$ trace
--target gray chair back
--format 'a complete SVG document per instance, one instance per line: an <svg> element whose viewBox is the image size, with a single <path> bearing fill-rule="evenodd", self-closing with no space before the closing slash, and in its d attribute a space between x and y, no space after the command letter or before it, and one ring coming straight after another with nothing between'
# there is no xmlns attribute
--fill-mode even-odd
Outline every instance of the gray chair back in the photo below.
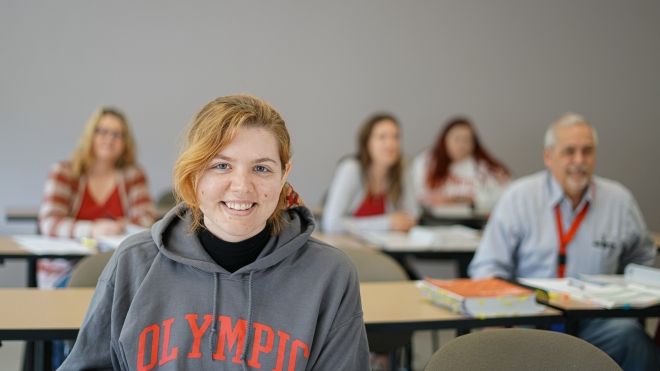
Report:
<svg viewBox="0 0 660 371"><path fill-rule="evenodd" d="M351 259L356 267L360 282L376 282L409 280L405 271L396 260L381 252L367 248L341 248Z"/></svg>
<svg viewBox="0 0 660 371"><path fill-rule="evenodd" d="M113 253L113 250L88 256L79 261L74 268L68 283L68 287L95 287L98 281L100 275Z"/></svg>
<svg viewBox="0 0 660 371"><path fill-rule="evenodd" d="M373 282L398 281L409 280L405 270L395 260L384 253L366 248L341 248L352 260L357 270L360 282ZM370 351L378 353L391 353L404 346L410 342L412 335L412 331L368 331L367 334Z"/></svg>
<svg viewBox="0 0 660 371"><path fill-rule="evenodd" d="M550 331L531 329L516 328L479 331L461 336L452 340L435 352L424 371L459 370L492 371L505 370L509 371L526 370L546 370L613 371L622 369L608 355L598 348L579 338L562 333Z"/></svg>

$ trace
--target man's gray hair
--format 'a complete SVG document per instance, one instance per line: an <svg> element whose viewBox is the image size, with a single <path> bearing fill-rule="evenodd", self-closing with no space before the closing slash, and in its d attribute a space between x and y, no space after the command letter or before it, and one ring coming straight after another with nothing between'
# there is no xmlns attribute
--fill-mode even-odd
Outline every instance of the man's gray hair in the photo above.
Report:
<svg viewBox="0 0 660 371"><path fill-rule="evenodd" d="M557 121L551 124L546 131L544 138L544 148L551 148L555 146L556 140L556 131L555 129L559 126L567 127L577 125L587 125L591 130L596 147L598 143L598 138L597 133L594 127L589 124L583 116L575 113L566 113L560 117Z"/></svg>

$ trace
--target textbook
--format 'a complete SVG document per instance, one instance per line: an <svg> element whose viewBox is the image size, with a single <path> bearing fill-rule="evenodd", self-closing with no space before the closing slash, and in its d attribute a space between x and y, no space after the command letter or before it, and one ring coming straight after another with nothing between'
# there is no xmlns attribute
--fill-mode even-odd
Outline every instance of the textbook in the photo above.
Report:
<svg viewBox="0 0 660 371"><path fill-rule="evenodd" d="M556 296L562 296L596 305L603 308L642 308L660 304L660 269L634 264L630 264L626 267L623 275L581 275L577 278L522 278L518 281L524 285L542 290L541 295L549 297Z"/></svg>
<svg viewBox="0 0 660 371"><path fill-rule="evenodd" d="M540 313L544 308L536 303L536 297L533 291L497 278L481 279L463 279L443 280L427 278L417 284L424 296L428 298L435 304L449 309L455 312L464 314L479 318L531 314Z"/></svg>

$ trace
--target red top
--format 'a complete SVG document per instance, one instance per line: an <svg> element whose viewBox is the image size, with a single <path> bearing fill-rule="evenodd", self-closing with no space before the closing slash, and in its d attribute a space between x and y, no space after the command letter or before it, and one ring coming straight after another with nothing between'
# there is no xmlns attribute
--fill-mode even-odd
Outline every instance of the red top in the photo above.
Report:
<svg viewBox="0 0 660 371"><path fill-rule="evenodd" d="M89 187L86 185L80 207L76 216L76 220L94 220L103 218L108 219L119 219L124 217L123 207L119 195L119 188L115 187L113 191L103 204L98 204L94 199L89 191Z"/></svg>
<svg viewBox="0 0 660 371"><path fill-rule="evenodd" d="M374 196L368 193L367 195L358 208L353 214L353 216L358 217L381 215L385 213L386 199L386 195L380 195Z"/></svg>

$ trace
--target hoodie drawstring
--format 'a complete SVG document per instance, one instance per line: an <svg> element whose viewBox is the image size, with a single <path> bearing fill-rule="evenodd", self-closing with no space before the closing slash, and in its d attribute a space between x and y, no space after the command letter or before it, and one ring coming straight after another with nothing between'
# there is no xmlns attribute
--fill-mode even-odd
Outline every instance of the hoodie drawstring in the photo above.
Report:
<svg viewBox="0 0 660 371"><path fill-rule="evenodd" d="M218 295L219 277L219 273L214 273L214 280L213 303L213 313L212 311L213 317L212 326L210 332L209 345L210 349L209 353L213 359L213 353L215 350L216 341L217 337L217 325L218 315L217 311L218 303Z"/></svg>
<svg viewBox="0 0 660 371"><path fill-rule="evenodd" d="M251 343L252 335L252 307L253 277L253 272L250 271L248 281L248 296L247 331L245 345L243 351L241 355L242 365L243 371L247 371L247 359L249 347Z"/></svg>

